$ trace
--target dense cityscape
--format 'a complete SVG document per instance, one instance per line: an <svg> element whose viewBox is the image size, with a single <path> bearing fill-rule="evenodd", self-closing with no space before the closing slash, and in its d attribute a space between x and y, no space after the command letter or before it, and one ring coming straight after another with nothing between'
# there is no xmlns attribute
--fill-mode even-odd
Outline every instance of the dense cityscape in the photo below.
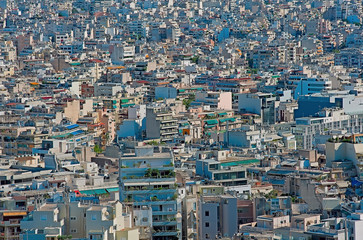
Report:
<svg viewBox="0 0 363 240"><path fill-rule="evenodd" d="M0 240L216 240L363 240L363 13L361 0L118 0L0 0Z"/></svg>

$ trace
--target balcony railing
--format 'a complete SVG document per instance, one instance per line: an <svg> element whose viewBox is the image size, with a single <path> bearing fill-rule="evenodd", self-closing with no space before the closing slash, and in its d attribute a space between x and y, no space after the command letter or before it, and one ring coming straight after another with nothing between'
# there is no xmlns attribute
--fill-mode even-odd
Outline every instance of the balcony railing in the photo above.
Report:
<svg viewBox="0 0 363 240"><path fill-rule="evenodd" d="M312 226L308 227L307 233L308 232L314 233L327 234L332 235L336 235L338 234L338 230L325 228L323 227Z"/></svg>
<svg viewBox="0 0 363 240"><path fill-rule="evenodd" d="M172 226L177 225L177 222L175 221L161 220L159 221L153 221L153 226Z"/></svg>
<svg viewBox="0 0 363 240"><path fill-rule="evenodd" d="M1 221L0 224L0 226L5 226L5 227L9 226L13 226L20 225L20 220L16 219L12 219L14 220L5 221Z"/></svg>
<svg viewBox="0 0 363 240"><path fill-rule="evenodd" d="M156 236L174 236L178 235L178 232L176 231L169 231L165 230L163 231L157 232L153 232L153 234L151 235Z"/></svg>

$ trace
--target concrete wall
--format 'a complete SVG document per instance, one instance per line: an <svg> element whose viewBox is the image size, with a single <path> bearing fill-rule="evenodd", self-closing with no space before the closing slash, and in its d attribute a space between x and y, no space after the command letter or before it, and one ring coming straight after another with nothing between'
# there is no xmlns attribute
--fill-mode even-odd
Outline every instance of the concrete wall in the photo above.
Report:
<svg viewBox="0 0 363 240"><path fill-rule="evenodd" d="M139 131L140 126L137 124L135 120L129 120L127 119L123 121L121 125L119 125L119 130L117 130L117 138L135 137L139 137L140 134Z"/></svg>
<svg viewBox="0 0 363 240"><path fill-rule="evenodd" d="M221 200L221 207L222 211L221 215L222 217L220 221L222 226L222 236L225 237L231 237L237 232L238 228L237 221L238 223L237 214L237 198L231 197L223 197Z"/></svg>
<svg viewBox="0 0 363 240"><path fill-rule="evenodd" d="M198 230L199 239L207 239L207 235L211 239L215 239L215 237L218 232L218 228L219 216L218 209L219 203L211 203L205 202L207 203L200 202L199 205L199 232ZM210 225L205 225L208 224Z"/></svg>
<svg viewBox="0 0 363 240"><path fill-rule="evenodd" d="M124 230L116 232L116 239L114 240L139 240L139 230L137 229L124 229Z"/></svg>
<svg viewBox="0 0 363 240"><path fill-rule="evenodd" d="M157 121L156 118L156 114L153 109L147 109L146 120L146 136L149 140L150 139L160 138L160 121Z"/></svg>
<svg viewBox="0 0 363 240"><path fill-rule="evenodd" d="M245 112L254 113L260 115L261 115L261 99L257 98L259 97L253 98L251 98L249 94L239 94L238 97L238 110L240 111L244 110Z"/></svg>
<svg viewBox="0 0 363 240"><path fill-rule="evenodd" d="M343 160L343 159L352 161L352 162L356 163L357 159L356 154L359 153L363 153L363 144L359 144L345 143L346 142L340 143L335 143L327 142L326 145L326 158L328 168L332 165L332 161L339 160Z"/></svg>
<svg viewBox="0 0 363 240"><path fill-rule="evenodd" d="M74 100L70 102L67 102L67 106L64 109L64 117L68 118L72 123L76 123L77 122L79 118L80 108L80 101L78 100Z"/></svg>
<svg viewBox="0 0 363 240"><path fill-rule="evenodd" d="M155 87L155 98L158 99L160 98L165 99L176 98L177 96L177 92L176 88L170 87Z"/></svg>
<svg viewBox="0 0 363 240"><path fill-rule="evenodd" d="M220 94L220 98L218 104L218 109L228 110L232 110L232 93L230 92L221 92Z"/></svg>

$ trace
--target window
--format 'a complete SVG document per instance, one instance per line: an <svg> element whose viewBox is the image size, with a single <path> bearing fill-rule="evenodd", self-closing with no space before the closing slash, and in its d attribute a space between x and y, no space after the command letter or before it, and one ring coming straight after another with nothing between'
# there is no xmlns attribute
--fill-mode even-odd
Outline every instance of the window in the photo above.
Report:
<svg viewBox="0 0 363 240"><path fill-rule="evenodd" d="M41 216L40 220L43 221L47 221L47 216L45 215L41 215Z"/></svg>
<svg viewBox="0 0 363 240"><path fill-rule="evenodd" d="M71 216L70 219L72 221L76 221L78 219L74 216Z"/></svg>
<svg viewBox="0 0 363 240"><path fill-rule="evenodd" d="M205 211L205 216L209 216L209 211Z"/></svg>
<svg viewBox="0 0 363 240"><path fill-rule="evenodd" d="M38 229L37 234L44 234L44 230L42 229Z"/></svg>
<svg viewBox="0 0 363 240"><path fill-rule="evenodd" d="M143 223L144 222L147 222L149 220L147 219L149 218L146 217L142 218Z"/></svg>
<svg viewBox="0 0 363 240"><path fill-rule="evenodd" d="M209 222L205 222L205 227L209 227Z"/></svg>
<svg viewBox="0 0 363 240"><path fill-rule="evenodd" d="M209 234L205 234L205 238L207 239L211 238L209 236Z"/></svg>
<svg viewBox="0 0 363 240"><path fill-rule="evenodd" d="M93 221L97 220L97 217L94 213L91 217L91 220L95 220Z"/></svg>
<svg viewBox="0 0 363 240"><path fill-rule="evenodd" d="M71 231L69 232L73 233L77 233L77 229L71 229Z"/></svg>

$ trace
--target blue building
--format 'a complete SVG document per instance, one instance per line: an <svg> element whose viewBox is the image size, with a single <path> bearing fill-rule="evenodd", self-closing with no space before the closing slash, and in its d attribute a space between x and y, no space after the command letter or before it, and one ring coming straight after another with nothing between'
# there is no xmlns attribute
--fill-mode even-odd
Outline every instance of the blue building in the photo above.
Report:
<svg viewBox="0 0 363 240"><path fill-rule="evenodd" d="M155 87L155 98L158 99L160 98L165 99L175 99L177 96L177 89L173 87Z"/></svg>
<svg viewBox="0 0 363 240"><path fill-rule="evenodd" d="M342 91L338 92L319 93L311 95L300 96L298 100L298 109L295 110L294 115L295 119L298 118L305 117L314 116L325 108L342 108L346 114L359 114L363 113L363 109L361 107L363 103L363 98L354 94L350 94L349 91Z"/></svg>

